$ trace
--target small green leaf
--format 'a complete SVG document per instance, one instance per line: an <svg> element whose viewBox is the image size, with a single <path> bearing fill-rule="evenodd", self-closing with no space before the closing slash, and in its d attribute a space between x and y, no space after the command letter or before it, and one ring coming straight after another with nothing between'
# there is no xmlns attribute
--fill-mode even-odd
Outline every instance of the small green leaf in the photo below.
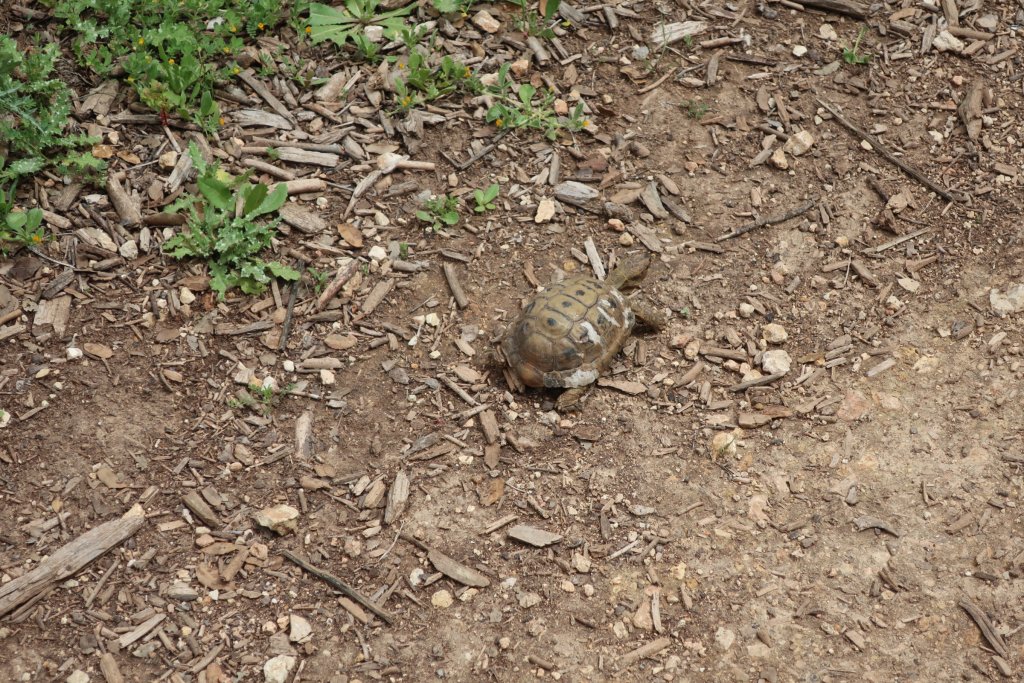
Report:
<svg viewBox="0 0 1024 683"><path fill-rule="evenodd" d="M524 105L529 106L536 92L536 88L529 84L523 84L519 87L518 94L521 101Z"/></svg>
<svg viewBox="0 0 1024 683"><path fill-rule="evenodd" d="M202 176L197 180L197 184L202 194L213 206L222 211L229 211L233 209L233 197L229 187L222 182L211 176Z"/></svg>
<svg viewBox="0 0 1024 683"><path fill-rule="evenodd" d="M268 194L268 190L267 186L261 183L252 187L245 195L245 199L242 212L244 216L249 217L261 204Z"/></svg>

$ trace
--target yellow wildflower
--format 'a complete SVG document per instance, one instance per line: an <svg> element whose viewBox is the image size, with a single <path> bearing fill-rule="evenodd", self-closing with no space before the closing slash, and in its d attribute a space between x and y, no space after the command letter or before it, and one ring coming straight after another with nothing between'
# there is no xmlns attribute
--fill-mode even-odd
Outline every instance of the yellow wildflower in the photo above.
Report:
<svg viewBox="0 0 1024 683"><path fill-rule="evenodd" d="M307 34L311 33L311 26L307 26L305 29L305 31Z"/></svg>
<svg viewBox="0 0 1024 683"><path fill-rule="evenodd" d="M502 118L497 118L495 121L495 126L498 128L502 128L504 124L504 122Z"/></svg>
<svg viewBox="0 0 1024 683"><path fill-rule="evenodd" d="M171 57L168 61L168 62L170 65L174 65L175 64L175 60L172 58Z"/></svg>
<svg viewBox="0 0 1024 683"><path fill-rule="evenodd" d="M265 25L263 22L259 22L257 25L259 30L263 30L265 29Z"/></svg>
<svg viewBox="0 0 1024 683"><path fill-rule="evenodd" d="M138 42L138 45L144 45L145 43L145 39L140 37L137 42Z"/></svg>

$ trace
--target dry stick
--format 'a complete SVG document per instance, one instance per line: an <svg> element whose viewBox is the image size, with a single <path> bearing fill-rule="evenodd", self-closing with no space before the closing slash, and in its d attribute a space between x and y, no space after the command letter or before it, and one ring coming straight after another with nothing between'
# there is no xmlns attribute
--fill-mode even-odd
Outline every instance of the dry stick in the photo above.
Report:
<svg viewBox="0 0 1024 683"><path fill-rule="evenodd" d="M1002 638L993 627L990 620L984 612L968 598L964 597L958 601L958 605L968 613L982 632L988 642L996 652L999 655L1005 658L1009 656L1006 645Z"/></svg>
<svg viewBox="0 0 1024 683"><path fill-rule="evenodd" d="M817 200L810 200L783 214L774 216L762 217L751 223L745 225L725 235L719 237L714 241L719 242L739 236L758 228L766 225L784 222L800 215L811 209L817 202Z"/></svg>
<svg viewBox="0 0 1024 683"><path fill-rule="evenodd" d="M314 566L288 550L283 550L282 555L308 572L322 579L343 594L361 605L390 624L394 623L396 616L381 608L343 581L329 572Z"/></svg>
<svg viewBox="0 0 1024 683"><path fill-rule="evenodd" d="M962 201L962 197L957 197L945 187L932 180L922 173L901 160L875 137L859 128L840 114L835 106L817 97L817 102L828 111L842 125L852 132L870 143L876 152L910 176L943 198L948 201Z"/></svg>

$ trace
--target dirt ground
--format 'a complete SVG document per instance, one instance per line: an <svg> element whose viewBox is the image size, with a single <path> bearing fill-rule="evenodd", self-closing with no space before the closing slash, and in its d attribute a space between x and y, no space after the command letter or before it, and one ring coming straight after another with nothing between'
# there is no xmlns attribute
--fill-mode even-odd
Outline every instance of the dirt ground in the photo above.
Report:
<svg viewBox="0 0 1024 683"><path fill-rule="evenodd" d="M106 651L128 681L263 681L268 659L291 655L293 681L945 681L1020 680L1024 669L1024 564L1020 314L996 315L989 294L1022 281L1024 134L1018 4L1005 2L962 4L959 25L996 34L971 55L922 48L919 32L945 28L943 10L909 2L874 5L860 50L873 56L867 65L846 64L841 53L863 24L852 17L773 3L627 3L615 32L599 21L560 38L575 61L542 69L565 93L575 88L595 106L594 129L558 143L562 181L581 179L634 211L623 233L603 215L561 202L552 222L533 221L539 199L551 198L549 144L515 131L469 169L457 170L441 152L465 159L474 127L428 127L414 159L437 162L437 172L395 173L435 192L500 183L502 207L425 240L405 198L371 194L359 208L367 243L354 256L396 240L412 243L407 257L428 267L406 275L374 262L335 320L316 320L303 287L286 351L269 347L265 329L231 336L222 327L271 320L279 333L289 290L218 304L206 291L190 307L165 302L202 269L160 257L101 280L79 277L66 330L32 328L33 301L58 270L23 253L0 261L0 287L26 311L26 329L0 345L0 404L13 418L0 432L0 580L8 584L76 537L142 502L147 521L130 538L0 623L0 670L8 681L65 681L77 670L103 682L99 659ZM554 390L516 393L484 358L497 325L509 322L535 286L591 267L576 257L589 238L604 261L657 248L656 260L638 294L671 316L666 330L638 332L578 413L553 413ZM937 184L964 195L948 202L904 173L828 114L819 97ZM635 48L660 21L706 20L709 31L644 60ZM267 406L239 404L238 364L296 389ZM814 139L808 152L754 164L771 123ZM282 555L286 550L337 577L392 615L389 624ZM771 349L788 352L792 369L773 383L735 390ZM971 139L956 109L974 82L986 90L981 133ZM281 503L299 510L293 533L278 534L255 524L253 513ZM635 198L651 181L679 211L657 217ZM717 243L716 238L760 218L778 216L808 201L810 211ZM369 316L352 321L370 289L390 276L397 284ZM558 535L542 548L509 536L516 524ZM470 304L457 307L441 268L453 262ZM70 343L98 343L112 352L66 361ZM191 492L208 503L218 524L214 529L183 502ZM336 225L348 199L327 193L323 218ZM303 360L334 357L333 385ZM351 186L360 177L345 169L324 177ZM164 618L130 642L117 642L158 615ZM485 576L487 585L470 586L451 575ZM304 422L312 432L306 448L295 447ZM701 41L724 37L742 40L702 48ZM395 478L409 479L404 508ZM706 86L707 61L714 59L718 75ZM352 340L327 349L328 334ZM389 222L370 232L376 210ZM437 314L438 328L415 318ZM281 245L300 248L294 231Z"/></svg>

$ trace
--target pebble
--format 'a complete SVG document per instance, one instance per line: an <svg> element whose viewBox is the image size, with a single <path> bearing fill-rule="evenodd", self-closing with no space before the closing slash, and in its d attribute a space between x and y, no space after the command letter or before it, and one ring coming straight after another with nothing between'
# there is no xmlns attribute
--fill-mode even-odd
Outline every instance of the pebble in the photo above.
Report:
<svg viewBox="0 0 1024 683"><path fill-rule="evenodd" d="M195 294L187 287L181 287L179 291L179 298L180 302L184 305L189 305L195 302L196 298Z"/></svg>
<svg viewBox="0 0 1024 683"><path fill-rule="evenodd" d="M721 457L735 458L737 450L737 439L736 435L730 432L718 432L712 439L711 445L712 455L714 459Z"/></svg>
<svg viewBox="0 0 1024 683"><path fill-rule="evenodd" d="M525 609L536 606L541 603L543 599L539 594L532 592L526 592L521 594L518 601L520 606Z"/></svg>
<svg viewBox="0 0 1024 683"><path fill-rule="evenodd" d="M126 240L118 249L118 253L127 260L135 260L139 255L139 249L137 243L133 240Z"/></svg>
<svg viewBox="0 0 1024 683"><path fill-rule="evenodd" d="M81 359L84 355L82 349L75 347L68 347L66 350L66 359L69 361L77 360Z"/></svg>
<svg viewBox="0 0 1024 683"><path fill-rule="evenodd" d="M838 40L838 35L832 25L824 22L819 28L818 34L821 39L830 41L834 41Z"/></svg>
<svg viewBox="0 0 1024 683"><path fill-rule="evenodd" d="M812 134L806 130L802 130L791 136L783 146L783 150L795 156L800 156L806 153L814 144L815 140Z"/></svg>
<svg viewBox="0 0 1024 683"><path fill-rule="evenodd" d="M595 595L596 591L595 587L591 584L587 583L589 584L584 584L583 588L583 592L586 597L592 597Z"/></svg>
<svg viewBox="0 0 1024 683"><path fill-rule="evenodd" d="M285 372L291 373L295 372L296 366L293 360L283 360L282 367Z"/></svg>
<svg viewBox="0 0 1024 683"><path fill-rule="evenodd" d="M772 165L781 170L786 170L790 167L788 161L782 148L777 148L772 154L770 158Z"/></svg>
<svg viewBox="0 0 1024 683"><path fill-rule="evenodd" d="M387 250L383 246L379 245L375 245L369 249L368 254L370 259L377 262L382 261L387 258Z"/></svg>
<svg viewBox="0 0 1024 683"><path fill-rule="evenodd" d="M290 532L294 532L297 528L297 520L299 516L299 511L295 508L285 504L269 507L259 511L254 515L254 519L258 525L268 528L279 534L285 534Z"/></svg>
<svg viewBox="0 0 1024 683"><path fill-rule="evenodd" d="M634 243L634 238L630 233L624 232L619 236L618 241L621 246L628 247L632 246Z"/></svg>
<svg viewBox="0 0 1024 683"><path fill-rule="evenodd" d="M941 52L952 52L959 53L963 51L966 47L963 41L955 36L947 30L942 30L935 38L932 43L932 47Z"/></svg>
<svg viewBox="0 0 1024 683"><path fill-rule="evenodd" d="M771 323L764 326L762 333L766 342L773 344L779 344L785 342L788 338L788 333L782 325L775 323Z"/></svg>
<svg viewBox="0 0 1024 683"><path fill-rule="evenodd" d="M431 597L431 602L433 606L444 609L450 607L453 603L453 596L449 591L442 589L434 593Z"/></svg>
<svg viewBox="0 0 1024 683"><path fill-rule="evenodd" d="M481 10L472 17L472 23L485 32L493 34L500 30L501 26L500 22L495 19L490 13L485 10Z"/></svg>
<svg viewBox="0 0 1024 683"><path fill-rule="evenodd" d="M625 228L623 221L617 218L612 218L607 221L608 226L615 231L620 232L624 232Z"/></svg>
<svg viewBox="0 0 1024 683"><path fill-rule="evenodd" d="M909 278L898 278L897 281L902 288L908 292L913 293L917 292L921 285L919 281Z"/></svg>
<svg viewBox="0 0 1024 683"><path fill-rule="evenodd" d="M571 581L567 580L563 580L560 584L561 590L567 593L575 593L575 585Z"/></svg>
<svg viewBox="0 0 1024 683"><path fill-rule="evenodd" d="M792 54L797 57L801 57L808 53L808 49L806 46L800 45L795 45L792 50Z"/></svg>
<svg viewBox="0 0 1024 683"><path fill-rule="evenodd" d="M294 656L282 654L267 660L263 668L264 676L266 683L286 683L290 673L296 662L296 658Z"/></svg>
<svg viewBox="0 0 1024 683"><path fill-rule="evenodd" d="M723 652L729 650L735 641L736 637L735 633L731 630L724 627L719 627L715 634L715 642L720 647Z"/></svg>
<svg viewBox="0 0 1024 683"><path fill-rule="evenodd" d="M791 368L791 359L788 353L784 350L771 350L764 353L762 357L762 367L766 373L773 374L788 373Z"/></svg>
<svg viewBox="0 0 1024 683"><path fill-rule="evenodd" d="M521 58L512 62L510 66L511 72L516 76L521 78L529 72L530 64L529 60L525 58Z"/></svg>
<svg viewBox="0 0 1024 683"><path fill-rule="evenodd" d="M178 153L172 150L161 154L158 158L159 167L166 169L172 169L176 166L178 158Z"/></svg>
<svg viewBox="0 0 1024 683"><path fill-rule="evenodd" d="M750 318L755 311L754 307L748 303L741 303L738 308L738 313L741 318Z"/></svg>
<svg viewBox="0 0 1024 683"><path fill-rule="evenodd" d="M89 675L83 671L79 670L75 670L65 679L67 683L89 683L90 679Z"/></svg>
<svg viewBox="0 0 1024 683"><path fill-rule="evenodd" d="M990 305L994 313L1000 317L1019 312L1024 309L1024 284L1014 284L1007 290L1005 294L994 288L990 291Z"/></svg>
<svg viewBox="0 0 1024 683"><path fill-rule="evenodd" d="M312 635L312 627L308 620L299 615L293 614L289 618L289 641L297 643L301 643L310 639Z"/></svg>
<svg viewBox="0 0 1024 683"><path fill-rule="evenodd" d="M555 216L556 208L554 201L549 198L545 198L538 203L537 210L533 221L538 224L550 221Z"/></svg>

